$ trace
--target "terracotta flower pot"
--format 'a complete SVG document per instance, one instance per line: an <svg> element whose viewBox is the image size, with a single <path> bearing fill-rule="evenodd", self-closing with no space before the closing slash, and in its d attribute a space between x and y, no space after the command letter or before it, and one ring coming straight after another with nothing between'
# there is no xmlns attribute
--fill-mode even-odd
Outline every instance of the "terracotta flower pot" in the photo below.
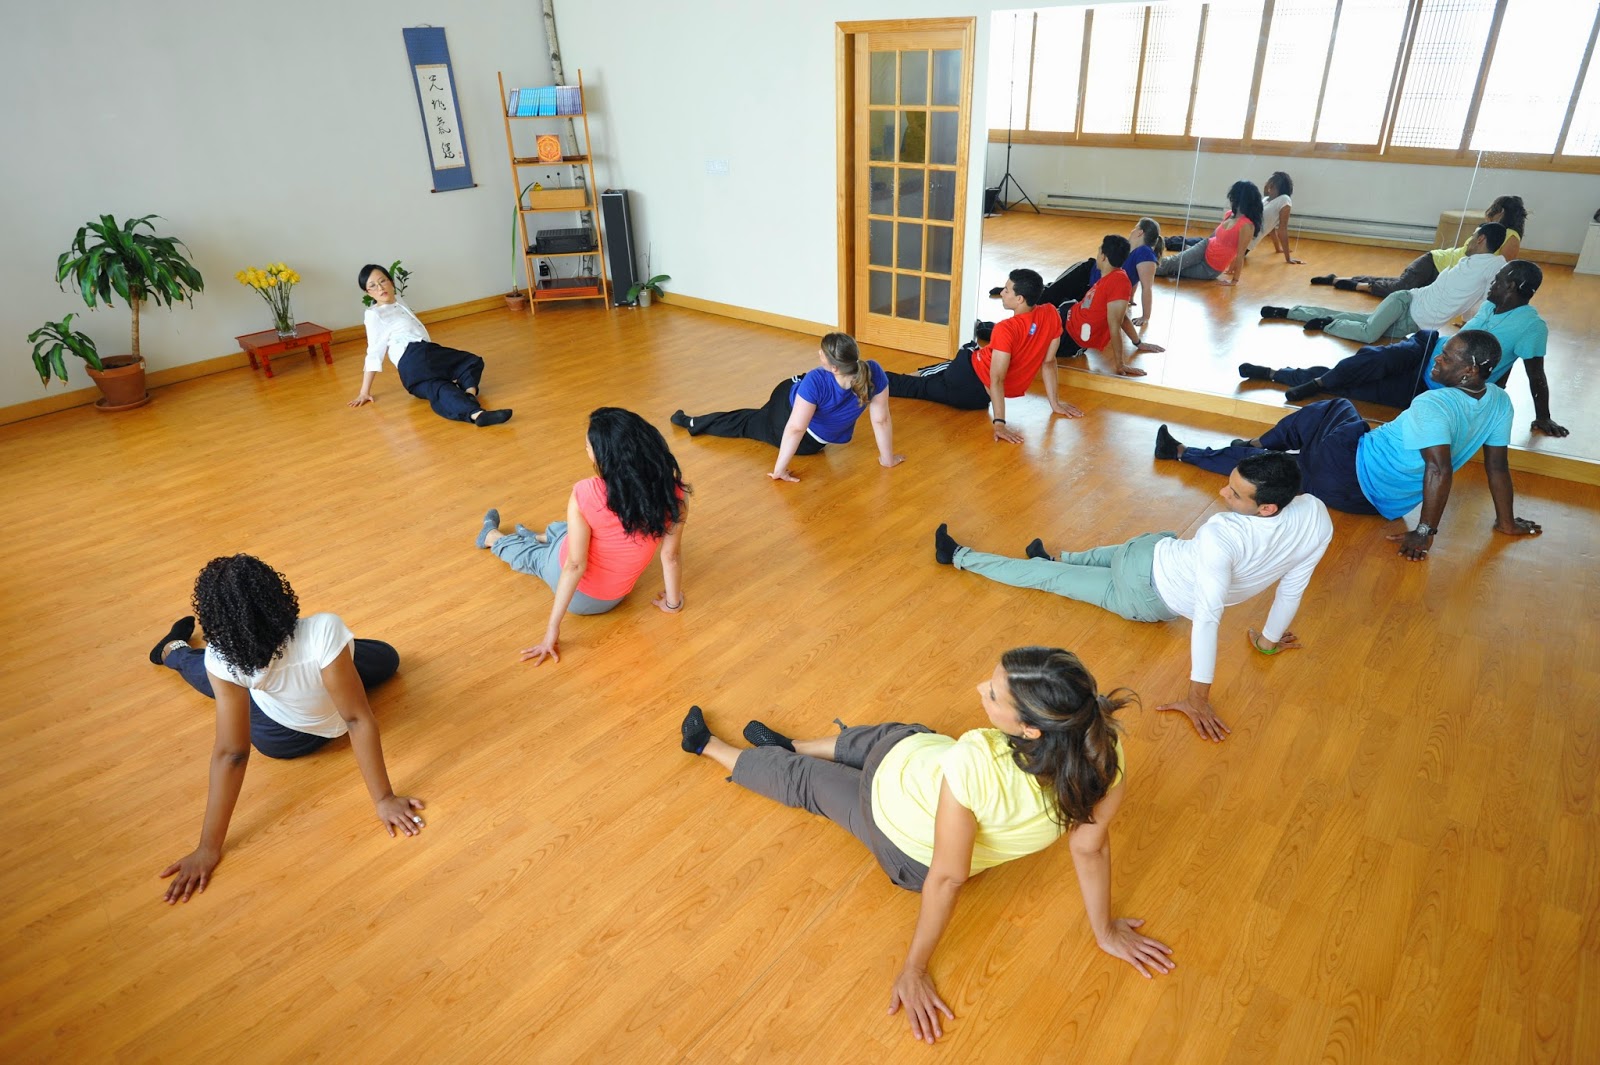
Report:
<svg viewBox="0 0 1600 1065"><path fill-rule="evenodd" d="M107 412L121 411L137 408L149 403L151 398L146 388L145 364L143 358L130 355L120 355L102 359L103 369L98 371L85 366L87 373L102 391L103 398L95 403L96 409Z"/></svg>
<svg viewBox="0 0 1600 1065"><path fill-rule="evenodd" d="M526 294L519 290L512 292L508 292L504 297L508 310L515 311L525 311L528 305L528 298Z"/></svg>

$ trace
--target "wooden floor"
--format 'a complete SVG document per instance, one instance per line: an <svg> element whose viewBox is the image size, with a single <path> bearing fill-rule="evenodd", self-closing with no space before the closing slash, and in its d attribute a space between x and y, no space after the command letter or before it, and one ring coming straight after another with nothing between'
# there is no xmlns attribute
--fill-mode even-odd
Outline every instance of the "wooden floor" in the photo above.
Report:
<svg viewBox="0 0 1600 1065"><path fill-rule="evenodd" d="M1278 409L1284 405L1282 386L1241 380L1236 370L1240 362L1297 367L1334 364L1360 345L1323 334L1307 334L1294 323L1260 321L1261 305L1309 304L1370 312L1379 301L1368 295L1310 286L1309 277L1322 274L1398 274L1417 252L1312 240L1292 234L1292 245L1304 265L1289 265L1265 243L1250 255L1242 285L1231 287L1208 282L1156 279L1153 292L1154 314L1147 338L1167 348L1165 353L1140 356L1136 364L1150 373L1144 381L1253 401ZM1535 414L1523 369L1512 369L1508 389L1517 413L1512 446L1600 463L1600 426L1590 414L1600 408L1600 376L1592 353L1600 346L1600 275L1575 274L1571 267L1541 263L1545 279L1533 302L1551 330L1545 367L1551 388L1553 418L1572 432L1560 439L1533 434L1528 427ZM1023 207L985 220L980 285L974 286L980 319L1004 317L999 302L984 295L1018 265L1038 268L1048 281L1073 262L1092 255L1105 232L1127 233L1134 220L1035 214ZM1387 420L1395 412L1378 404L1358 404L1368 416ZM1068 365L1110 373L1109 366L1096 358L1092 364L1081 357ZM1205 236L1211 228L1195 225L1188 235Z"/></svg>
<svg viewBox="0 0 1600 1065"><path fill-rule="evenodd" d="M1148 457L1157 423L1199 442L1233 435L1227 420L1082 392L1087 419L1044 421L1042 397L1011 405L1024 447L991 444L982 416L898 401L892 410L901 468L879 469L869 438L796 463L800 484L769 482L771 452L747 442L686 438L666 415L760 399L777 377L813 365L815 340L665 306L638 313L563 306L530 318L497 311L435 326L435 339L488 356L486 399L517 408L509 426L481 430L436 419L386 372L375 407L347 410L361 373L360 345L339 346L334 366L280 359L274 381L242 369L161 389L149 408L110 417L84 408L0 428L4 499L0 800L12 823L0 878L0 1060L8 1062L906 1062L1593 1062L1600 1059L1600 638L1600 488L1519 476L1518 511L1545 524L1540 540L1498 539L1480 466L1463 470L1430 562L1400 562L1379 519L1343 516L1295 625L1307 650L1273 659L1247 654L1244 632L1266 613L1266 597L1226 613L1215 696L1233 738L1215 747L1154 705L1183 693L1188 624L1137 625L1062 599L1010 590L933 564L930 531L941 520L975 547L1016 552L1035 534L1057 547L1086 546L1160 528L1190 532L1215 509L1220 479ZM1150 983L1094 947L1066 847L989 871L969 884L934 970L958 1017L939 1049L919 1046L884 1008L916 916L917 897L894 888L841 829L727 785L715 766L677 750L677 723L691 701L730 737L753 715L800 736L848 723L911 718L951 732L985 723L973 689L1005 648L1032 642L1075 648L1105 686L1134 686L1146 707L1124 711L1130 792L1114 828L1114 907L1175 947L1177 971ZM169 909L156 872L193 848L203 810L211 705L144 657L213 555L255 552L291 576L305 611L337 610L358 633L394 642L403 668L374 698L394 785L429 801L423 836L392 841L378 827L345 740L296 763L253 758L223 862L207 894ZM649 607L659 570L614 615L567 620L560 665L520 666L546 621L551 593L470 545L486 506L533 525L558 517L570 484L588 473L581 440L588 410L605 403L641 410L666 430L696 491L684 546L688 611L672 618Z"/></svg>

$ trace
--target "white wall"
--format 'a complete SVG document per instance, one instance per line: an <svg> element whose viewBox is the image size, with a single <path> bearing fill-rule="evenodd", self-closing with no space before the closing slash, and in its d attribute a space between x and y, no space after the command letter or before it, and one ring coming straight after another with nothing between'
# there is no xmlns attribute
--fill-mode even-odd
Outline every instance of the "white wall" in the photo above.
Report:
<svg viewBox="0 0 1600 1065"><path fill-rule="evenodd" d="M1524 244L1534 250L1574 253L1580 250L1590 219L1600 203L1600 181L1588 174L1368 162L1237 154L1126 149L1012 145L1011 172L1037 204L1046 206L1049 193L1205 205L1196 215L1208 227L1226 206L1226 190L1233 181L1244 178L1262 183L1270 172L1281 169L1293 177L1295 212L1342 218L1365 218L1426 227L1430 234L1442 210L1483 209L1499 194L1521 195L1530 212ZM1005 144L990 144L987 151L986 185L997 184L1005 170Z"/></svg>
<svg viewBox="0 0 1600 1065"><path fill-rule="evenodd" d="M9 145L0 156L0 183L7 205L0 227L0 331L7 357L0 361L0 406L44 396L27 354L26 334L47 320L85 310L76 321L107 355L128 351L129 314L124 304L87 313L80 298L57 289L54 263L81 223L101 215L162 214L161 230L186 241L207 285L191 308L151 309L141 316L143 351L152 370L237 351L234 335L270 327L269 311L233 274L244 265L286 260L304 277L293 298L298 318L337 328L361 321L356 272L364 262L403 258L416 274L408 298L417 307L443 306L505 291L511 286L510 185L494 72L503 68L512 83L549 83L549 61L537 4L522 0L482 0L450 7L414 0L356 4L279 0L270 6L166 0L132 4L82 0L7 6L7 81L29 104L11 108ZM476 188L434 195L401 29L430 23L446 28ZM76 360L68 359L73 388L89 385Z"/></svg>

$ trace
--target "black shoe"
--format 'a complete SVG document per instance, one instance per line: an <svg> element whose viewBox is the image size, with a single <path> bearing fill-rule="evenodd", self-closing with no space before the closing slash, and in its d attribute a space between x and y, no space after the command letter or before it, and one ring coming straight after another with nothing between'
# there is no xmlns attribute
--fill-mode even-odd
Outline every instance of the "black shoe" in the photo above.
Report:
<svg viewBox="0 0 1600 1065"><path fill-rule="evenodd" d="M1332 316L1320 317L1311 319L1303 323L1303 327L1306 332L1317 332L1323 330L1335 320Z"/></svg>
<svg viewBox="0 0 1600 1065"><path fill-rule="evenodd" d="M1335 274L1313 276L1310 280L1311 285L1320 285L1324 286L1336 284L1337 278Z"/></svg>
<svg viewBox="0 0 1600 1065"><path fill-rule="evenodd" d="M1333 282L1333 286L1338 290L1345 291L1358 291L1358 283L1350 279L1338 279Z"/></svg>
<svg viewBox="0 0 1600 1065"><path fill-rule="evenodd" d="M994 322L978 320L975 324L973 337L981 344L988 344L992 338L992 334L995 324Z"/></svg>
<svg viewBox="0 0 1600 1065"><path fill-rule="evenodd" d="M960 546L949 534L947 524L942 524L935 530L935 555L937 563L945 565L953 565L953 555Z"/></svg>
<svg viewBox="0 0 1600 1065"><path fill-rule="evenodd" d="M1032 559L1054 560L1044 547L1042 542L1042 538L1036 538L1029 543L1025 549L1025 556Z"/></svg>
<svg viewBox="0 0 1600 1065"><path fill-rule="evenodd" d="M779 747L791 752L795 751L793 743L789 738L779 733L757 720L751 720L745 727L743 731L744 738L755 747Z"/></svg>
<svg viewBox="0 0 1600 1065"><path fill-rule="evenodd" d="M679 409L670 416L669 421L675 426L686 429L691 427L691 418L685 414L683 410Z"/></svg>
<svg viewBox="0 0 1600 1065"><path fill-rule="evenodd" d="M473 420L476 425L483 427L500 424L509 421L513 415L513 411L509 409L498 409L494 410L484 410Z"/></svg>
<svg viewBox="0 0 1600 1065"><path fill-rule="evenodd" d="M711 733L704 720L701 708L696 705L691 707L680 726L681 740L681 747L687 754L700 755L712 737Z"/></svg>
<svg viewBox="0 0 1600 1065"><path fill-rule="evenodd" d="M168 633L156 643L149 656L151 663L157 665L164 665L163 651L166 645L178 640L187 641L192 638L196 625L196 618L192 616L186 616L173 623Z"/></svg>
<svg viewBox="0 0 1600 1065"><path fill-rule="evenodd" d="M990 289L988 293L990 298L1000 298L1003 292L1003 286L998 286Z"/></svg>
<svg viewBox="0 0 1600 1065"><path fill-rule="evenodd" d="M1269 367L1247 363L1242 363L1237 366L1240 378L1250 380L1271 381L1273 372Z"/></svg>
<svg viewBox="0 0 1600 1065"><path fill-rule="evenodd" d="M1158 459L1175 460L1179 458L1181 443L1169 431L1167 425L1163 423L1158 427L1154 452L1154 457Z"/></svg>
<svg viewBox="0 0 1600 1065"><path fill-rule="evenodd" d="M1163 242L1165 249L1169 251L1181 251L1185 248L1184 237L1177 235L1173 235L1165 238Z"/></svg>
<svg viewBox="0 0 1600 1065"><path fill-rule="evenodd" d="M1285 394L1285 401L1296 402L1307 399L1322 392L1323 387L1319 380L1314 380L1295 386L1287 390Z"/></svg>
<svg viewBox="0 0 1600 1065"><path fill-rule="evenodd" d="M1260 311L1260 315L1263 320L1286 320L1288 317L1288 308L1276 306L1268 305L1262 307Z"/></svg>

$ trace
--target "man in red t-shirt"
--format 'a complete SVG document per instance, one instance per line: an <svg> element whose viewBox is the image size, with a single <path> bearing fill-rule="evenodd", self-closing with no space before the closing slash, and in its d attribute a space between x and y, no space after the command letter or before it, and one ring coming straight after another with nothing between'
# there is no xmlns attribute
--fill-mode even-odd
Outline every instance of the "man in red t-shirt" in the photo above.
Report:
<svg viewBox="0 0 1600 1065"><path fill-rule="evenodd" d="M1108 235L1103 238L1096 262L1102 277L1081 300L1072 305L1062 304L1066 317L1065 332L1069 348L1108 353L1117 374L1125 376L1144 376L1146 371L1127 365L1124 354L1123 333L1129 334L1135 341L1134 353L1159 352L1162 348L1140 342L1126 315L1132 295L1132 282L1121 268L1131 250L1127 237Z"/></svg>
<svg viewBox="0 0 1600 1065"><path fill-rule="evenodd" d="M1061 334L1060 314L1050 304L1036 306L1045 286L1038 272L1028 269L1012 270L1001 295L1002 305L1014 315L994 325L989 343L974 351L966 345L953 361L928 367L914 375L888 373L890 397L922 399L969 410L991 407L993 439L1020 444L1023 436L1007 426L1005 400L1022 396L1042 369L1046 392L1053 412L1068 417L1082 417L1083 411L1059 400L1056 354Z"/></svg>

